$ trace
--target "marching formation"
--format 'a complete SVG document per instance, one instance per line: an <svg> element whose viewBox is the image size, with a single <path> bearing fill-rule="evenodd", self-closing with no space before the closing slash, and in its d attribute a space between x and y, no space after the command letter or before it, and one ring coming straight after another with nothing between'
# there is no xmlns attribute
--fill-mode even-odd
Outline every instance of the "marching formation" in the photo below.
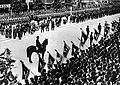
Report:
<svg viewBox="0 0 120 85"><path fill-rule="evenodd" d="M114 9L116 8L112 8L108 10L107 8L105 9L100 8L99 10L93 10L80 12L72 13L72 15L68 14L66 15L52 16L44 18L40 18L36 16L31 15L29 18L29 22L21 22L9 24L1 23L0 28L0 34L6 37L6 38L10 38L11 40L11 38L16 39L18 36L18 39L21 39L26 33L33 34L34 32L39 30L40 28L41 32L53 30L56 28L54 27L58 27L62 24L62 20L64 25L65 24L68 23L69 19L68 21L69 17L70 17L70 23L76 23L83 22L90 19L95 19L103 17L106 15L109 16L107 15L112 15L118 13L119 13L118 8Z"/></svg>

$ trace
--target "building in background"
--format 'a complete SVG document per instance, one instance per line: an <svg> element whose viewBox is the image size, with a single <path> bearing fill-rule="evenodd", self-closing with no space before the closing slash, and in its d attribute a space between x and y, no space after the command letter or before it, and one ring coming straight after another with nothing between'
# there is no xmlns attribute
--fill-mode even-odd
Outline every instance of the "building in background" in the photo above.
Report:
<svg viewBox="0 0 120 85"><path fill-rule="evenodd" d="M5 13L10 11L10 9L11 5L10 5L12 2L12 0L0 0L0 13Z"/></svg>

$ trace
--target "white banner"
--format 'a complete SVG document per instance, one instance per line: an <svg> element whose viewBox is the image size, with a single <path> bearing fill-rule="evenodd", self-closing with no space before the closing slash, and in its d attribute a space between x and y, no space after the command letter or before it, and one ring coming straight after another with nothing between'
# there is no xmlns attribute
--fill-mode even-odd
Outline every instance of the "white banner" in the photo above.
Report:
<svg viewBox="0 0 120 85"><path fill-rule="evenodd" d="M0 8L10 8L12 6L9 4L2 4L1 6L0 4Z"/></svg>

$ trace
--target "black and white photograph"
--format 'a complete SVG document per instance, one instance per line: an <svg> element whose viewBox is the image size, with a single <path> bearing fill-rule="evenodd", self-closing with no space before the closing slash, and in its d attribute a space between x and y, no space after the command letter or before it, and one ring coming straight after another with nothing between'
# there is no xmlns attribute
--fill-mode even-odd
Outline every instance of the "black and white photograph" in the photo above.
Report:
<svg viewBox="0 0 120 85"><path fill-rule="evenodd" d="M0 85L120 85L120 0L0 0Z"/></svg>

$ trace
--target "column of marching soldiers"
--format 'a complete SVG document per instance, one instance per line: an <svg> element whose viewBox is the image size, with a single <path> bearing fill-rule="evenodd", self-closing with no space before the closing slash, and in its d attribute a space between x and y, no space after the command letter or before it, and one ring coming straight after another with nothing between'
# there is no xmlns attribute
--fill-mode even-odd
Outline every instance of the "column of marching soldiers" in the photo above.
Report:
<svg viewBox="0 0 120 85"><path fill-rule="evenodd" d="M60 26L62 22L62 18L64 17L63 22L63 24L65 24L69 21L68 20L70 16L70 23L77 23L85 21L89 19L95 19L100 18L106 15L111 15L117 13L118 13L120 12L113 9L110 10L98 10L86 11L78 13L74 13L71 15L68 14L68 15L53 16L45 18L41 18L31 15L31 16L28 22L24 22L20 21L22 22L8 24L2 23L0 25L0 34L4 36L6 37L4 38L7 38L12 39L10 38L16 39L18 36L18 39L20 39L24 36L25 36L26 33L33 34L34 32L39 30L40 28L41 32L44 32L46 29L46 31L53 30L56 28L54 27L58 27ZM34 20L37 22L37 26L35 23L31 23L32 20ZM19 22L19 17L18 20Z"/></svg>

